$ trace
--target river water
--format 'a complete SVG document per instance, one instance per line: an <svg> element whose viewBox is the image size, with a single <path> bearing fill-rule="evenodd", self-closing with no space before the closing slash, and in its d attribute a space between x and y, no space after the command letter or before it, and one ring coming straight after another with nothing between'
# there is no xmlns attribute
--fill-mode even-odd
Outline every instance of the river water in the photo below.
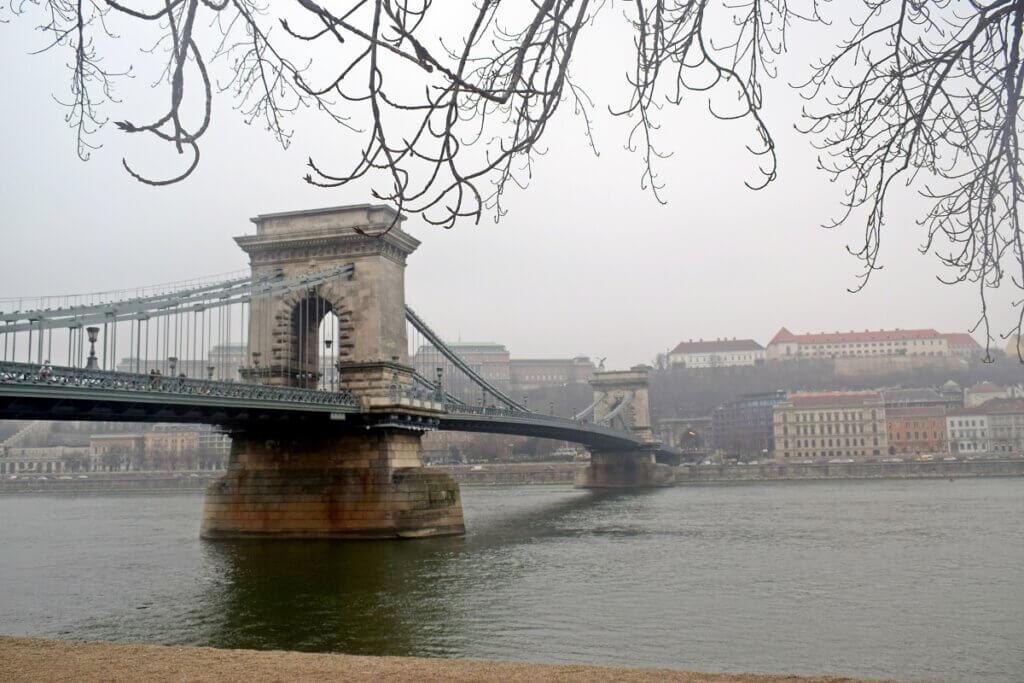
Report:
<svg viewBox="0 0 1024 683"><path fill-rule="evenodd" d="M0 634L352 653L669 667L711 671L748 671L958 680L1024 680L1024 478L951 481L800 482L674 488L614 495L580 491L567 486L463 487L467 537L396 542L211 542L198 539L202 494L0 497Z"/></svg>

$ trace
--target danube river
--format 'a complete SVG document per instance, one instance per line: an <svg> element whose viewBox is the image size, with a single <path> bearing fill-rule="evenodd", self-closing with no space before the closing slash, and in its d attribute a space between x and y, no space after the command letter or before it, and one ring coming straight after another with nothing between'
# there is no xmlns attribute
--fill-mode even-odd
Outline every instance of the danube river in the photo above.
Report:
<svg viewBox="0 0 1024 683"><path fill-rule="evenodd" d="M211 542L198 539L202 495L0 496L0 634L352 653L669 667L711 671L749 671L959 680L1024 680L1024 479L952 480L779 483L675 488L614 495L578 491L566 486L463 487L467 537L397 542Z"/></svg>

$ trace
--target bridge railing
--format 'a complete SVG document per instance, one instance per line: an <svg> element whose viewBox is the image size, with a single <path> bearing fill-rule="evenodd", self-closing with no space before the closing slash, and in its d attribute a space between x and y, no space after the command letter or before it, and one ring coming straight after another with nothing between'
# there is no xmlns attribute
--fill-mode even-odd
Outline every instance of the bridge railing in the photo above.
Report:
<svg viewBox="0 0 1024 683"><path fill-rule="evenodd" d="M484 417L504 417L523 422L531 422L549 425L554 424L560 426L609 434L633 436L629 429L622 429L612 426L576 418L571 418L526 411L516 410L491 406L474 406L463 404L445 403L446 412L452 415L478 415Z"/></svg>
<svg viewBox="0 0 1024 683"><path fill-rule="evenodd" d="M56 389L69 388L97 391L124 391L252 400L261 400L356 408L360 406L359 399L347 391L323 391L300 388L219 381L157 374L145 374L95 370L23 363L0 362L0 385L39 385Z"/></svg>

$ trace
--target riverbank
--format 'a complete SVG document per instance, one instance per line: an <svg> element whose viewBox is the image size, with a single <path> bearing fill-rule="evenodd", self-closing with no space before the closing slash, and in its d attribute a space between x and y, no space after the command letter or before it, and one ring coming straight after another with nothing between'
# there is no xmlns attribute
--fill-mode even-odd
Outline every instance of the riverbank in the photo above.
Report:
<svg viewBox="0 0 1024 683"><path fill-rule="evenodd" d="M676 485L694 485L744 482L888 479L936 479L994 477L1024 477L1024 459L1003 460L882 462L878 461L847 463L780 464L772 462L750 465L681 465L676 468ZM200 473L116 472L58 477L49 474L44 478L32 475L0 480L0 493L68 493L79 494L142 491L154 492L203 491L224 472L205 471ZM573 484L579 471L587 466L586 462L559 463L494 463L482 465L454 465L436 466L431 469L449 474L461 485L518 485Z"/></svg>
<svg viewBox="0 0 1024 683"><path fill-rule="evenodd" d="M5 478L0 481L0 494L9 493L48 493L101 494L136 491L167 492L179 491L184 492L205 490L212 482L221 476L224 472L212 471L205 471L200 473L142 472L91 472L87 474L51 475L38 476L34 474L20 475L15 479Z"/></svg>
<svg viewBox="0 0 1024 683"><path fill-rule="evenodd" d="M749 674L712 674L666 669L621 668L470 660L453 660L248 650L219 650L214 648L104 643L0 636L0 668L7 680L22 681L247 681L346 680L373 681L383 680L516 681L674 681L690 683L701 681L729 683L810 682L836 682L861 680L835 677L807 677Z"/></svg>
<svg viewBox="0 0 1024 683"><path fill-rule="evenodd" d="M879 461L836 463L778 464L773 462L742 465L682 465L676 469L676 485L693 485L721 483L771 481L899 479L944 479L994 477L1024 477L1024 459L999 460L883 462Z"/></svg>
<svg viewBox="0 0 1024 683"><path fill-rule="evenodd" d="M991 477L1024 477L1024 459L1003 460L882 462L878 461L846 463L782 464L772 462L750 465L681 465L675 468L676 485L689 485L737 482L821 480L864 479L937 479ZM461 465L440 466L436 468L449 474L462 485L573 484L578 472L588 465L584 462L570 463L544 463Z"/></svg>

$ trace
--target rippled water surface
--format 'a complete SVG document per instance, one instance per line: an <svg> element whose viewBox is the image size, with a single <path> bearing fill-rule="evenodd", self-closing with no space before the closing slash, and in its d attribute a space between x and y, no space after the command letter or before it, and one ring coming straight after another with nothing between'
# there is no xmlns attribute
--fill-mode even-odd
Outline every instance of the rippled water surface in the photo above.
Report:
<svg viewBox="0 0 1024 683"><path fill-rule="evenodd" d="M255 648L676 667L701 670L817 673L957 680L1024 680L1024 479L989 480L780 483L659 490L626 494L596 494L559 486L462 488L469 533L465 538L391 542L211 542L198 539L202 495L0 496L0 633Z"/></svg>

